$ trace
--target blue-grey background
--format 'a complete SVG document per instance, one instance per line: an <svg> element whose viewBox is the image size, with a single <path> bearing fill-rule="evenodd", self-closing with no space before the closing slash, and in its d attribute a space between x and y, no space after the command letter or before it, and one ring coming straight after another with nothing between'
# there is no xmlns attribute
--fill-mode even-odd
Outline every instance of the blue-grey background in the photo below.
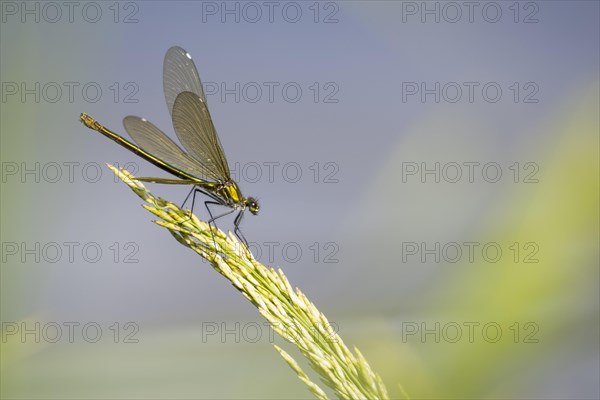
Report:
<svg viewBox="0 0 600 400"><path fill-rule="evenodd" d="M195 1L75 2L1 2L1 242L2 398L309 398L309 393L270 345L274 340L300 359L292 347L273 337L254 308L202 259L173 240L140 205L140 199L112 176L105 163L127 166L138 176L162 176L166 174L77 122L82 111L123 135L122 120L127 114L146 117L174 138L162 91L162 61L167 48L177 44L190 52L207 87L210 110L233 173L245 194L260 198L261 214L244 218L243 233L259 247L261 262L279 267L327 315L347 344L357 346L385 381L392 397L400 397L399 384L414 398L599 398L598 297L598 168L599 2L590 1L474 2L472 8L461 2L205 2ZM148 184L153 193L180 204L189 189ZM431 90L439 82L439 97L407 94L406 89L423 83ZM503 91L497 102L483 96L482 89L489 82ZM493 263L480 250L490 242L503 251ZM503 173L496 183L480 169L490 162ZM441 177L419 173L438 164ZM479 163L471 181L465 163ZM465 242L478 244L471 261ZM218 221L220 229L231 229L232 219ZM97 326L103 330L97 343L90 343ZM456 164L461 166L462 177L453 181ZM467 85L475 85L474 98L469 100ZM456 86L463 96L454 103ZM468 324L477 327L470 339ZM503 331L493 340L496 325ZM207 217L201 205L195 213Z"/></svg>

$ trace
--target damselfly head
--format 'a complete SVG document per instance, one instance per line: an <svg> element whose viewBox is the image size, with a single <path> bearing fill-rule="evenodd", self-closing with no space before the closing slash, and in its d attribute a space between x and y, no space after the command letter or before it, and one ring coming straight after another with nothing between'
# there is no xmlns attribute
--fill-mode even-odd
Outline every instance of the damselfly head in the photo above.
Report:
<svg viewBox="0 0 600 400"><path fill-rule="evenodd" d="M246 197L245 204L246 206L253 215L257 215L260 209L260 207L257 200L256 199L252 197L248 197L247 199Z"/></svg>

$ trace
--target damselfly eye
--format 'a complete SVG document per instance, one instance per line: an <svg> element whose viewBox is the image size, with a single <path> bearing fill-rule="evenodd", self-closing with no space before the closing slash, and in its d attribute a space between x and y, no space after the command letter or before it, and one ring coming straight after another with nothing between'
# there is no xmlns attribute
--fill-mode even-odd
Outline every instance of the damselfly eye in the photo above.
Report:
<svg viewBox="0 0 600 400"><path fill-rule="evenodd" d="M257 215L260 209L260 207L256 199L249 197L246 202L246 204L249 210L253 215Z"/></svg>

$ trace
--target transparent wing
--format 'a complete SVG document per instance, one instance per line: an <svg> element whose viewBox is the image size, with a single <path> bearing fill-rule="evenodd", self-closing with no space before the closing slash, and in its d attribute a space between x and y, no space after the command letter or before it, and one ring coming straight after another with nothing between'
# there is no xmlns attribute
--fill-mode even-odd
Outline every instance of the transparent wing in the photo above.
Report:
<svg viewBox="0 0 600 400"><path fill-rule="evenodd" d="M202 164L189 155L157 127L145 119L134 116L127 116L123 121L123 125L130 136L142 149L169 165L203 180L208 180L213 179L214 174L210 171Z"/></svg>
<svg viewBox="0 0 600 400"><path fill-rule="evenodd" d="M163 68L163 87L168 108L171 115L173 114L173 108L176 98L182 92L187 91L197 94L206 104L206 97L204 93L200 78L195 65L190 55L185 50L180 47L174 46L169 49L165 56Z"/></svg>
<svg viewBox="0 0 600 400"><path fill-rule="evenodd" d="M208 176L214 179L226 180L230 179L230 173L226 159L206 104L197 94L186 91L179 94L175 101L173 109L173 125L179 139L184 147L195 160L207 169Z"/></svg>

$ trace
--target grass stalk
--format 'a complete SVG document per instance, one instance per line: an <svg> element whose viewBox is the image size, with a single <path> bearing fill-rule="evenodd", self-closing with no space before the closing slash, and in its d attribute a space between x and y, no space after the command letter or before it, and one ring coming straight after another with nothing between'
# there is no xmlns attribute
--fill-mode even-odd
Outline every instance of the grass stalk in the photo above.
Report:
<svg viewBox="0 0 600 400"><path fill-rule="evenodd" d="M358 349L350 350L332 328L327 319L307 298L298 288L293 289L282 270L265 266L258 262L241 242L231 232L227 235L174 204L163 199L155 197L127 171L109 165L110 169L140 197L145 201L143 207L159 218L155 223L168 229L175 239L204 258L254 305L271 325L272 329L284 339L297 347L324 384L333 390L337 397L343 399L384 399L389 397L381 379L371 368ZM308 377L295 360L279 346L274 347L317 399L328 399L325 391Z"/></svg>

